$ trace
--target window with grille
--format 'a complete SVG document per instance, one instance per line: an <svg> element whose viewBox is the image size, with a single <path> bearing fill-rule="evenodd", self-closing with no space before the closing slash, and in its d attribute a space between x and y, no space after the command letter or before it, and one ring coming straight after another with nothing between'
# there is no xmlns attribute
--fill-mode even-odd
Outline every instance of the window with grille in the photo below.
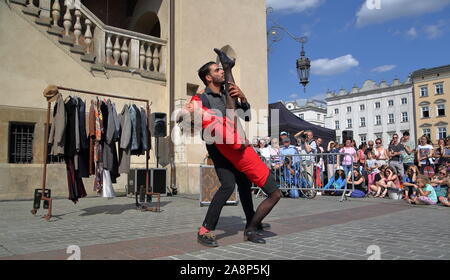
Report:
<svg viewBox="0 0 450 280"><path fill-rule="evenodd" d="M408 122L409 121L408 116L408 112L403 112L402 115L402 122Z"/></svg>
<svg viewBox="0 0 450 280"><path fill-rule="evenodd" d="M428 95L428 87L426 86L422 87L420 89L420 97L427 97Z"/></svg>
<svg viewBox="0 0 450 280"><path fill-rule="evenodd" d="M352 119L348 119L347 122L347 129L351 129L352 127Z"/></svg>
<svg viewBox="0 0 450 280"><path fill-rule="evenodd" d="M382 120L380 115L378 115L377 114L376 119L375 125L381 125Z"/></svg>
<svg viewBox="0 0 450 280"><path fill-rule="evenodd" d="M402 98L402 105L404 105L408 104L408 102L407 98Z"/></svg>
<svg viewBox="0 0 450 280"><path fill-rule="evenodd" d="M443 85L441 82L440 84L436 84L435 86L436 88L436 93L437 95L444 94L444 90Z"/></svg>
<svg viewBox="0 0 450 280"><path fill-rule="evenodd" d="M438 130L438 139L445 139L447 136L447 128L445 127L439 127Z"/></svg>
<svg viewBox="0 0 450 280"><path fill-rule="evenodd" d="M340 129L340 122L339 121L335 121L335 129L338 130Z"/></svg>
<svg viewBox="0 0 450 280"><path fill-rule="evenodd" d="M367 143L367 135L363 134L365 135L360 135L360 143Z"/></svg>
<svg viewBox="0 0 450 280"><path fill-rule="evenodd" d="M430 140L431 138L431 129L427 128L423 129L423 135L427 136Z"/></svg>
<svg viewBox="0 0 450 280"><path fill-rule="evenodd" d="M335 114L339 114L339 109L335 109Z"/></svg>
<svg viewBox="0 0 450 280"><path fill-rule="evenodd" d="M376 102L375 105L376 110L377 109L381 108L381 103L380 102Z"/></svg>
<svg viewBox="0 0 450 280"><path fill-rule="evenodd" d="M347 111L349 114L352 110L351 107L347 107Z"/></svg>
<svg viewBox="0 0 450 280"><path fill-rule="evenodd" d="M388 103L389 108L390 107L394 106L394 100L389 100Z"/></svg>
<svg viewBox="0 0 450 280"><path fill-rule="evenodd" d="M394 114L389 114L388 117L388 122L389 124L393 124L395 122L395 118Z"/></svg>
<svg viewBox="0 0 450 280"><path fill-rule="evenodd" d="M9 163L18 164L29 164L33 162L33 143L35 124L17 123L10 123L9 128Z"/></svg>
<svg viewBox="0 0 450 280"><path fill-rule="evenodd" d="M366 127L366 121L365 117L361 117L363 118L360 118L360 127Z"/></svg>
<svg viewBox="0 0 450 280"><path fill-rule="evenodd" d="M360 111L364 111L365 110L365 106L366 105L362 104L360 106Z"/></svg>

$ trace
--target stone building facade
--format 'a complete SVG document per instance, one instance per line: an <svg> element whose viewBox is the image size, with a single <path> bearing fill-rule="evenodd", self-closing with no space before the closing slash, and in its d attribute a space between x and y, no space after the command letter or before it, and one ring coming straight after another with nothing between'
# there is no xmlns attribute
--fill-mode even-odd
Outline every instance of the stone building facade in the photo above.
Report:
<svg viewBox="0 0 450 280"><path fill-rule="evenodd" d="M415 139L414 113L412 90L412 84L409 79L402 83L399 79L395 79L391 85L384 81L378 84L371 80L367 80L361 88L355 86L349 93L344 89L340 89L339 93L327 92L327 116L325 120L325 126L329 128L336 129L337 141L341 143L343 139L343 131L352 131L354 139L359 143L365 142L379 138L383 139L383 144L387 146L395 133L401 135L402 132L409 131L411 139Z"/></svg>
<svg viewBox="0 0 450 280"><path fill-rule="evenodd" d="M0 1L0 55L3 65L0 69L0 140L3 145L0 151L0 200L32 198L34 188L41 188L44 139L44 130L47 104L41 92L50 84L72 88L151 100L151 112L165 112L170 120L171 110L181 106L204 86L197 76L197 69L206 62L218 60L212 48L220 48L238 60L235 72L236 81L247 96L254 110L267 110L268 99L265 0L238 1L204 0L142 0L126 1L127 5L123 6L125 1L112 1L106 13L102 1L22 0ZM174 145L171 138L178 133L174 122L168 122L168 136L160 140L160 165L167 169L167 183L176 185L180 193L199 193L199 170L207 151L203 143ZM47 184L55 197L67 197L67 185L65 165L56 161L49 165ZM24 137L25 146L23 153L28 155L27 163L11 163L12 136L19 133ZM268 114L262 111L261 116L252 119L253 126L258 128L257 135L266 136L268 127L263 123ZM132 157L132 169L145 167L145 157ZM123 174L115 188L120 191L125 189L127 176ZM85 181L86 188L91 196L93 178ZM156 154L152 149L150 167L155 167ZM124 101L113 100L121 110ZM90 101L90 96L79 96ZM62 92L66 96L72 93Z"/></svg>

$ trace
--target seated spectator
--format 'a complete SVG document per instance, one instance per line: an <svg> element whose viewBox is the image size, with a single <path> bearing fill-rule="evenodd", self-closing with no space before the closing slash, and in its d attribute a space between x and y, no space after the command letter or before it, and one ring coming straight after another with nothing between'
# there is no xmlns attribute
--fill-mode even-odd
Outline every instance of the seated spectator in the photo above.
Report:
<svg viewBox="0 0 450 280"><path fill-rule="evenodd" d="M289 188L289 196L293 198L298 198L299 196L299 192L296 188L298 187L298 177L295 169L292 164L292 157L288 156L286 156L284 162L283 170L283 174L285 185L284 187Z"/></svg>
<svg viewBox="0 0 450 280"><path fill-rule="evenodd" d="M347 189L348 189L352 190L354 185L354 191L350 192L349 196L361 198L361 197L365 197L367 192L365 185L365 179L357 168L356 167L353 171L353 177L350 173L347 179Z"/></svg>
<svg viewBox="0 0 450 280"><path fill-rule="evenodd" d="M417 167L418 166L413 165L408 168L404 177L403 176L404 194L404 199L409 201L409 200L414 198L416 197L417 183L417 178L419 175L419 171Z"/></svg>
<svg viewBox="0 0 450 280"><path fill-rule="evenodd" d="M446 155L445 139L439 139L438 143L438 147L435 151L433 155L433 156L435 159L434 164L435 162L436 173L442 166L446 166L446 160L445 153Z"/></svg>
<svg viewBox="0 0 450 280"><path fill-rule="evenodd" d="M450 207L450 204L448 199L449 197L448 188L448 184L449 178L447 172L446 167L443 167L439 169L438 174L432 179L431 184L435 189L436 194L439 202L443 205L449 207Z"/></svg>
<svg viewBox="0 0 450 280"><path fill-rule="evenodd" d="M276 169L277 169L281 167L280 154L279 155L280 151L279 143L277 138L273 138L270 142L270 145L269 145L265 148L261 150L261 155L265 158L267 162L270 162L271 168Z"/></svg>
<svg viewBox="0 0 450 280"><path fill-rule="evenodd" d="M387 165L383 165L382 167L381 165L380 171L379 173L375 175L374 182L374 183L369 186L369 192L375 196L373 197L380 197L381 193L385 191L387 192L386 173L385 171L386 171L388 167Z"/></svg>
<svg viewBox="0 0 450 280"><path fill-rule="evenodd" d="M421 175L420 175L417 180L418 192L417 190L418 196L413 199L412 203L419 205L436 205L438 200L437 197L436 193L434 189L430 184L430 181L428 177Z"/></svg>
<svg viewBox="0 0 450 280"><path fill-rule="evenodd" d="M336 171L334 176L330 178L327 184L324 188L324 190L334 189L335 190L339 190L343 189L346 183L346 177L344 169L342 167L338 167ZM326 195L328 193L332 195L336 193L334 192L325 192Z"/></svg>

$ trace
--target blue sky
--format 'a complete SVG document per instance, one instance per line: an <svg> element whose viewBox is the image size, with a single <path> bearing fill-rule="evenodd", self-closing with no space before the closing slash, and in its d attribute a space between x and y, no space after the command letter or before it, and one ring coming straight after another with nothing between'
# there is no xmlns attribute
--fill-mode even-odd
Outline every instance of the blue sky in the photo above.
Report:
<svg viewBox="0 0 450 280"><path fill-rule="evenodd" d="M392 83L393 79L398 78L403 82L411 72L418 69L435 67L450 64L450 0L373 0L368 4L363 0L267 0L267 4L275 10L269 16L298 37L307 35L309 40L305 47L307 57L312 61L310 81L305 94L296 74L295 61L300 55L300 44L284 35L282 41L275 43L268 42L271 47L268 54L269 72L269 103L281 100L287 101L302 98L314 98L323 99L328 89L338 91L341 87L349 91L355 85L361 87L365 80L371 79L378 83L382 80ZM268 19L268 27L273 25Z"/></svg>

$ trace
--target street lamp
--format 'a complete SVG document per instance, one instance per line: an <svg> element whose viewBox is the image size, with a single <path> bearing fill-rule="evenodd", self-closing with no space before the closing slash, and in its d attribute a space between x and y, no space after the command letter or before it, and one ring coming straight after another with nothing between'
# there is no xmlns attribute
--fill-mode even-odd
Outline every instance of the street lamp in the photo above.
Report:
<svg viewBox="0 0 450 280"><path fill-rule="evenodd" d="M309 58L305 57L304 45L307 41L308 37L297 37L290 33L286 28L282 26L268 15L273 12L273 8L269 7L266 9L267 17L273 24L268 30L267 35L270 40L274 43L281 41L283 37L283 33L287 34L290 37L301 44L301 49L300 58L296 62L296 67L298 76L300 83L304 86L304 90L306 93L306 87L309 82L310 70L311 64Z"/></svg>

